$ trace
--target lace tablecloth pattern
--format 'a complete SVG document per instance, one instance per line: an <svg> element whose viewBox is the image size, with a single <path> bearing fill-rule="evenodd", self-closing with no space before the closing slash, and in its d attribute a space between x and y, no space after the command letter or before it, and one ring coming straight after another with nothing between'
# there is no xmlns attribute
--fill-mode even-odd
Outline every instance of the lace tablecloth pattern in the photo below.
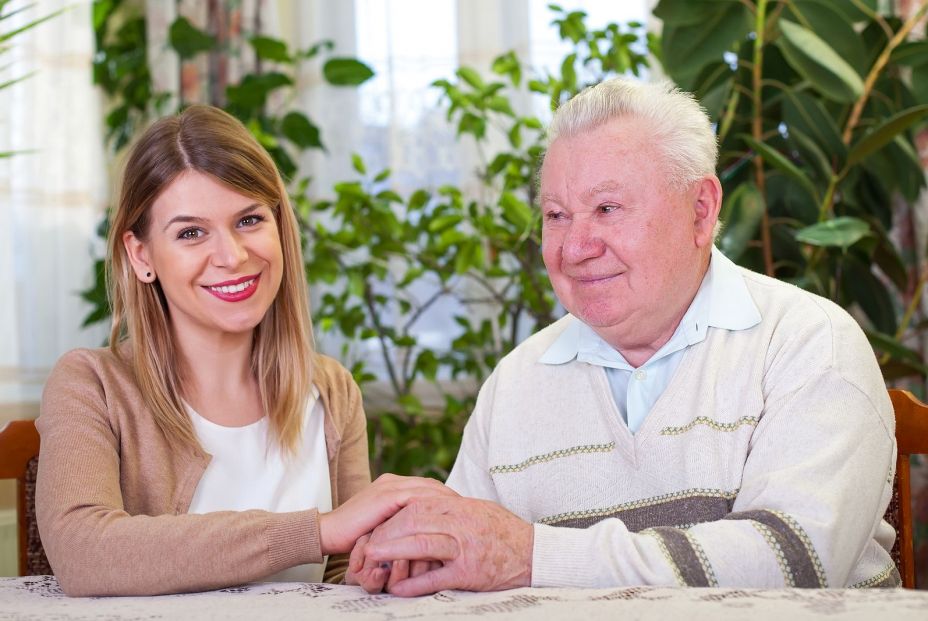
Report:
<svg viewBox="0 0 928 621"><path fill-rule="evenodd" d="M154 597L70 598L64 595L53 576L34 576L17 578L0 578L0 619L137 620L178 619L315 619L365 621L416 619L477 619L507 621L558 619L612 620L617 619L684 619L688 621L763 620L848 619L867 621L878 618L925 621L928 617L928 592L898 589L844 590L783 589L779 590L642 587L602 589L522 589L493 593L443 592L419 598L404 599L386 595L368 595L356 586L296 583L258 583L208 592Z"/></svg>

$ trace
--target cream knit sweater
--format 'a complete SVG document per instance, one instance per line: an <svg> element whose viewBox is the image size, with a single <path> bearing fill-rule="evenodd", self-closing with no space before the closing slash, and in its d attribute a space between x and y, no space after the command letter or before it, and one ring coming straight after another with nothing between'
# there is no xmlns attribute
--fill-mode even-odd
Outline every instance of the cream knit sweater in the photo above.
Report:
<svg viewBox="0 0 928 621"><path fill-rule="evenodd" d="M482 389L448 484L462 494L494 500L534 524L533 586L695 585L699 586L778 587L894 586L900 582L889 553L894 531L881 519L890 498L895 457L894 416L872 349L855 321L837 305L784 283L742 269L743 279L761 314L761 323L747 330L732 331L710 328L706 340L688 349L671 382L633 436L614 405L603 369L573 360L557 367L537 361L573 317L566 317L527 340L502 361Z"/></svg>

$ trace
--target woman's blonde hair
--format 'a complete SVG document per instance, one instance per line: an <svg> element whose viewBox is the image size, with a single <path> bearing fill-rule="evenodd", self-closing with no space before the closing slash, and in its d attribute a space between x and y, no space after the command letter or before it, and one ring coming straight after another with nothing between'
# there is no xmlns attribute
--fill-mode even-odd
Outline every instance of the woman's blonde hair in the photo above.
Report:
<svg viewBox="0 0 928 621"><path fill-rule="evenodd" d="M133 146L125 168L118 206L111 223L108 241L107 282L113 320L109 344L115 355L121 355L121 343L129 340L132 366L143 397L151 409L161 430L173 446L200 446L183 404L184 386L177 349L172 338L168 306L159 282L147 283L140 281L131 267L123 242L124 232L131 231L141 241L148 239L151 206L159 195L181 173L191 170L206 174L240 194L269 206L275 215L283 254L283 273L280 289L266 314L255 330L251 364L259 386L261 401L278 444L284 452L292 452L300 438L303 412L312 384L312 330L303 265L299 225L274 162L240 122L220 109L197 105L154 123Z"/></svg>

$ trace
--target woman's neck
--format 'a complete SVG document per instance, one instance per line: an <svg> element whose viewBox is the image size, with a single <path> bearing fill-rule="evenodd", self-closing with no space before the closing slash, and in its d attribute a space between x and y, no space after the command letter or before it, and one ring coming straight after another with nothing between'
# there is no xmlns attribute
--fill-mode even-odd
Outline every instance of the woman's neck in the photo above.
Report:
<svg viewBox="0 0 928 621"><path fill-rule="evenodd" d="M265 413L261 404L260 390L252 368L253 332L233 335L226 334L208 335L175 334L185 400L198 414L217 424L233 427L247 425L260 419Z"/></svg>

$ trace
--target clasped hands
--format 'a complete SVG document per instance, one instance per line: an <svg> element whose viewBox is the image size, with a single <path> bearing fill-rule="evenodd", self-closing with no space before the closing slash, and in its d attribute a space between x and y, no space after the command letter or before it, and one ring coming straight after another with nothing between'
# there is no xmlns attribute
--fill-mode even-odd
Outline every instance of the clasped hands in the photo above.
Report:
<svg viewBox="0 0 928 621"><path fill-rule="evenodd" d="M384 475L336 510L322 516L320 526L325 550L327 536L334 532L343 539L338 542L338 551L351 549L345 582L359 585L371 593L386 591L401 596L418 596L448 589L491 591L530 585L533 536L533 526L494 502L463 497L440 483L430 479ZM345 545L354 533L353 545ZM336 518L342 512L347 519Z"/></svg>

